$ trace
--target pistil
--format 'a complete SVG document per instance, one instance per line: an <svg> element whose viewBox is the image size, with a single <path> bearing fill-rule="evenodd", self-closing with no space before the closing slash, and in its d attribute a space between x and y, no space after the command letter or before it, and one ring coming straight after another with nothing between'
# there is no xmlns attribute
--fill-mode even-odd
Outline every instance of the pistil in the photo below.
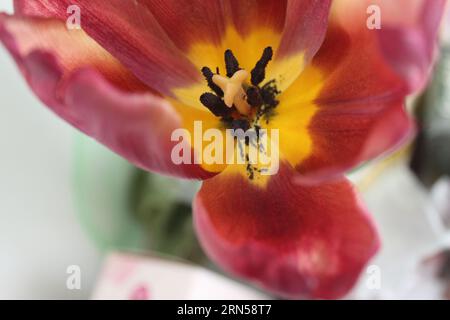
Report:
<svg viewBox="0 0 450 320"><path fill-rule="evenodd" d="M225 105L232 109L233 105L234 105L241 115L249 115L251 111L251 108L246 99L246 94L243 85L249 76L249 72L242 69L234 73L234 75L230 78L219 75L213 75L212 80L224 93L224 99Z"/></svg>

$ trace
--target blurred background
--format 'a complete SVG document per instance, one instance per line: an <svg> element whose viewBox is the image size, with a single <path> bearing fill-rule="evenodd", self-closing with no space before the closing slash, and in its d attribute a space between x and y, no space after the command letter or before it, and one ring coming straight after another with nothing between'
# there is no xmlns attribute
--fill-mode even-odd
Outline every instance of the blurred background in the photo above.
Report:
<svg viewBox="0 0 450 320"><path fill-rule="evenodd" d="M33 95L4 48L0 47L0 94L1 98L0 123L0 299L175 298L270 298L256 290L226 279L208 261L200 250L191 226L190 201L198 187L196 182L183 182L141 172L90 139L80 134L45 108ZM369 265L349 298L398 299L450 299L450 34L443 34L440 55L431 83L424 93L410 99L408 106L418 119L419 135L415 141L386 159L370 163L350 174L379 225L384 247ZM9 1L1 1L0 11L13 12ZM216 296L203 296L208 288L215 288ZM80 286L72 281L78 271Z"/></svg>
<svg viewBox="0 0 450 320"><path fill-rule="evenodd" d="M89 240L78 220L74 205L72 177L73 173L74 143L77 133L65 123L54 116L33 96L9 55L1 46L0 51L0 64L1 68L0 91L2 99L0 111L0 284L0 298L6 299L27 298L88 298L100 265L101 253ZM81 290L68 291L66 287L67 267L75 264L81 267L83 280ZM10 1L0 1L0 11L12 12Z"/></svg>

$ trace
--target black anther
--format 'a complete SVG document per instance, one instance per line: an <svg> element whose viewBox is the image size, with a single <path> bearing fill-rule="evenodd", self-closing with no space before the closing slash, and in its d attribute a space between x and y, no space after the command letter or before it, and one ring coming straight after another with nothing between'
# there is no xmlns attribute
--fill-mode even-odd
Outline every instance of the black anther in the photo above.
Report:
<svg viewBox="0 0 450 320"><path fill-rule="evenodd" d="M256 108L258 108L262 106L263 105L263 101L259 88L253 86L248 88L246 93L247 97L247 101L250 106Z"/></svg>
<svg viewBox="0 0 450 320"><path fill-rule="evenodd" d="M256 64L255 68L251 71L251 83L255 86L257 86L264 80L265 76L265 70L268 64L272 59L273 55L273 51L271 47L266 47L268 48L265 48L261 58Z"/></svg>
<svg viewBox="0 0 450 320"><path fill-rule="evenodd" d="M229 49L225 51L225 62L227 74L227 77L232 77L236 72L240 70L239 63L233 53L230 49Z"/></svg>
<svg viewBox="0 0 450 320"><path fill-rule="evenodd" d="M209 87L209 88L217 94L217 96L222 97L224 96L224 94L221 88L214 83L212 79L214 75L210 68L206 67L203 67L201 71L206 80Z"/></svg>
<svg viewBox="0 0 450 320"><path fill-rule="evenodd" d="M200 102L212 112L215 116L219 117L223 117L227 116L231 113L232 109L226 106L226 105L222 99L212 93L203 93L200 98Z"/></svg>

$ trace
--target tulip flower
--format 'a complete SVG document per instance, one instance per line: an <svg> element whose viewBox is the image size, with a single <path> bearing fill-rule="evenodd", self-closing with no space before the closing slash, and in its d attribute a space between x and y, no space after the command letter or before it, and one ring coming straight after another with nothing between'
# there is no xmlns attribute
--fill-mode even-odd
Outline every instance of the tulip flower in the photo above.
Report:
<svg viewBox="0 0 450 320"><path fill-rule="evenodd" d="M408 35L409 25L392 23L392 35L384 37L383 30L369 31L365 20L344 18L340 10L341 1L313 0L110 0L15 0L15 15L0 15L0 38L12 55L33 91L57 115L141 168L179 177L205 180L193 203L194 223L200 240L209 257L225 270L258 285L279 296L290 298L340 298L351 289L364 267L380 246L377 233L368 213L350 184L343 176L348 170L392 150L410 137L414 127L404 108L404 98L421 79L410 80L406 63L414 67L416 61L431 63L429 57L422 59L422 50L399 66L396 55L390 55L393 43L409 54L409 49L398 40ZM181 127L194 135L194 123L200 121L205 129L218 129L226 135L227 129L279 130L279 170L274 175L265 175L258 165L247 163L200 163L194 160L209 146L196 147L195 143L182 140L183 151L192 150L192 162L175 163L172 156L181 141L173 141L173 132ZM436 26L425 22L414 29L429 53ZM67 28L67 18L79 12L80 29ZM417 1L433 10L430 16L442 9L443 2ZM361 16L357 8L349 7L345 14Z"/></svg>

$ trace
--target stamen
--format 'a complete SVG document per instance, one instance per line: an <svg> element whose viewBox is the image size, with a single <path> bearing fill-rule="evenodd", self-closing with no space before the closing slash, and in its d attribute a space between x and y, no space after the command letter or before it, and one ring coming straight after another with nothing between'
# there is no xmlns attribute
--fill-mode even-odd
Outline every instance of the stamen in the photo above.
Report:
<svg viewBox="0 0 450 320"><path fill-rule="evenodd" d="M255 68L251 71L251 83L255 86L257 86L264 80L265 76L265 70L268 64L272 59L273 55L273 51L271 47L266 47L268 48L265 48L261 58L256 64Z"/></svg>
<svg viewBox="0 0 450 320"><path fill-rule="evenodd" d="M231 114L232 110L226 106L223 100L219 97L211 93L203 93L200 98L200 102L212 112L215 116L220 117L225 117Z"/></svg>
<svg viewBox="0 0 450 320"><path fill-rule="evenodd" d="M250 87L247 91L247 101L252 107L257 108L261 107L263 104L263 100L258 88L256 87Z"/></svg>
<svg viewBox="0 0 450 320"><path fill-rule="evenodd" d="M238 61L231 50L229 49L225 51L225 62L227 74L226 73L227 77L231 78L234 74L240 70L239 63Z"/></svg>
<svg viewBox="0 0 450 320"><path fill-rule="evenodd" d="M272 80L268 82L261 88L261 95L264 102L265 100L266 107L273 108L275 108L279 103L279 101L275 98L281 93L277 88L275 80Z"/></svg>
<svg viewBox="0 0 450 320"><path fill-rule="evenodd" d="M214 75L210 68L206 67L203 67L201 71L202 71L202 73L205 78L210 89L214 91L219 97L223 97L224 93L223 93L222 89L215 84L212 79Z"/></svg>
<svg viewBox="0 0 450 320"><path fill-rule="evenodd" d="M256 127L263 116L267 123L275 113L275 109L279 103L276 97L280 94L275 80L268 81L264 85L260 87L266 76L266 70L268 63L273 59L273 52L271 47L265 48L261 57L255 66L251 73L239 67L239 63L231 50L225 50L225 56L226 76L220 75L218 66L215 74L207 67L202 68L202 73L207 81L209 87L215 94L209 92L203 94L200 98L201 103L230 127L240 128L246 130L251 126ZM251 85L247 82L251 74Z"/></svg>

